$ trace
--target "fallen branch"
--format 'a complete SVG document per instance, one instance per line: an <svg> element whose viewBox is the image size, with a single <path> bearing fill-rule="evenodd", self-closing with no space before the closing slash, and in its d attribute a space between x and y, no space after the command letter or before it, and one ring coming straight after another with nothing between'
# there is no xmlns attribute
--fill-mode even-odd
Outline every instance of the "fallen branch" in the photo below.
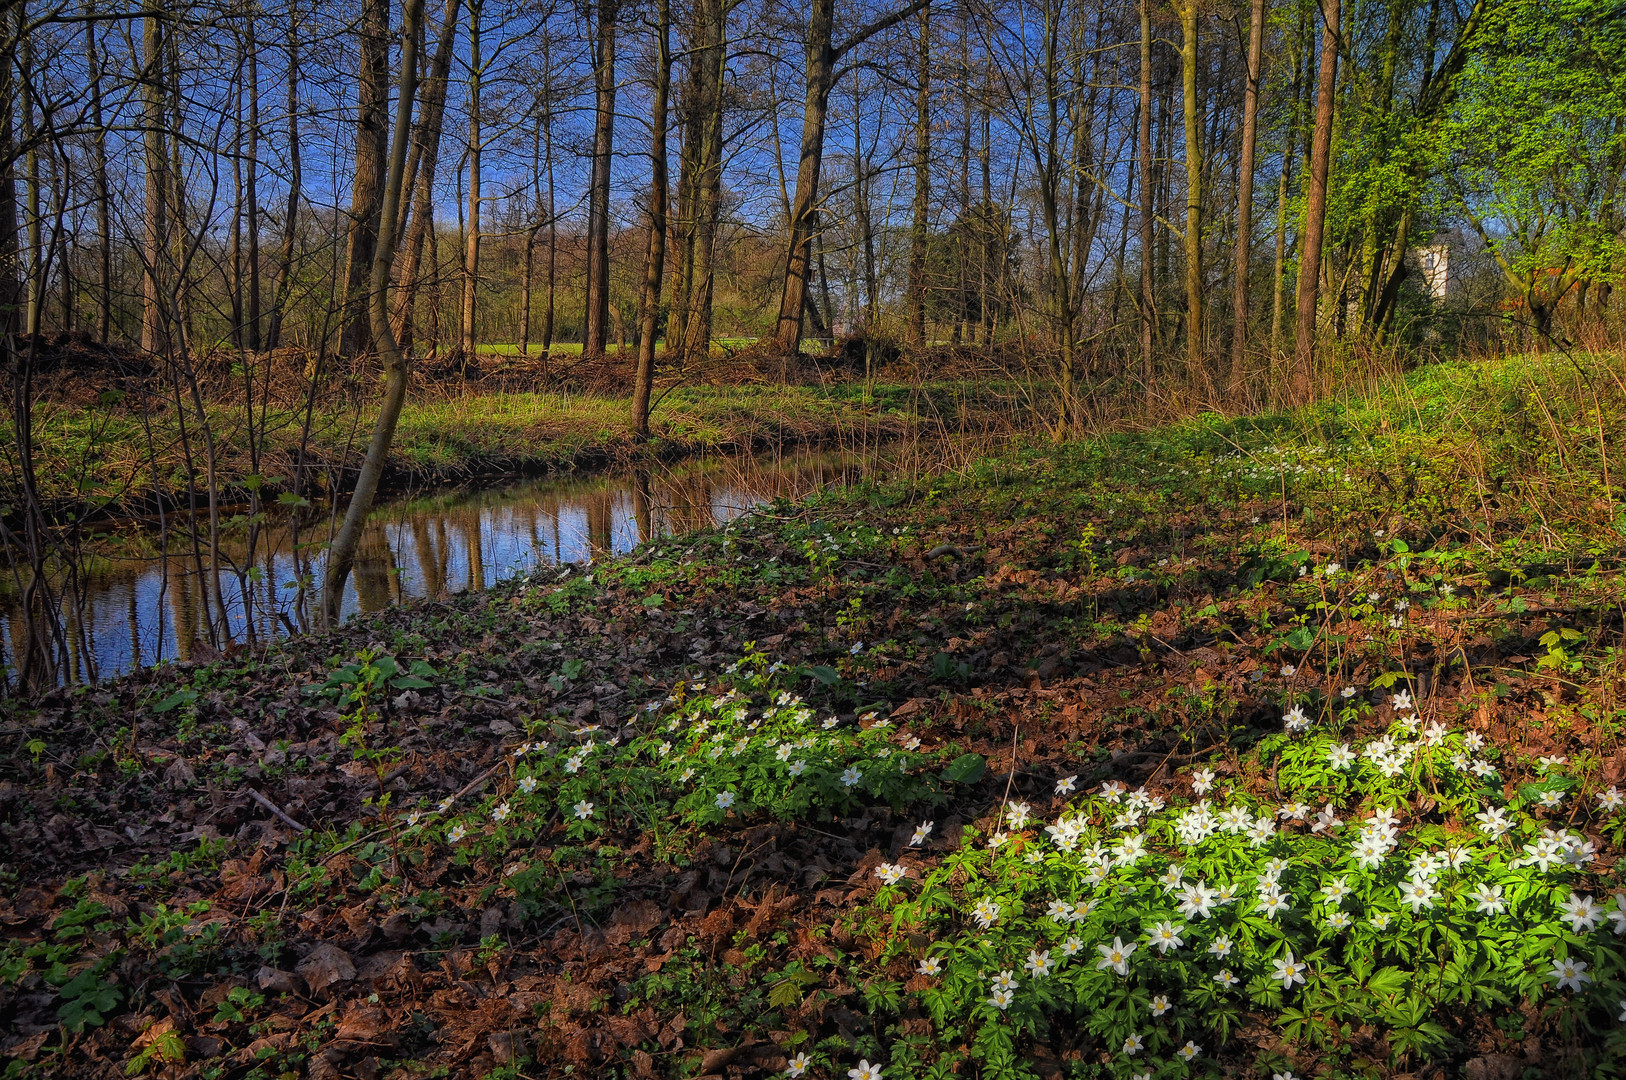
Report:
<svg viewBox="0 0 1626 1080"><path fill-rule="evenodd" d="M278 818L297 831L302 832L309 831L307 827L295 820L267 797L252 787L245 789L251 798Z"/></svg>

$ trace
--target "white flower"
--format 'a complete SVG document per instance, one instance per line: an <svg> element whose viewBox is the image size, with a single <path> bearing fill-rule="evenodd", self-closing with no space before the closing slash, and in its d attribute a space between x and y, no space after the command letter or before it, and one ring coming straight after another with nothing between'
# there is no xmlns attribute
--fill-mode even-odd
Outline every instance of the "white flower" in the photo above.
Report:
<svg viewBox="0 0 1626 1080"><path fill-rule="evenodd" d="M1058 796L1073 793L1078 775L1074 774L1057 780L1054 789L1054 794Z"/></svg>
<svg viewBox="0 0 1626 1080"><path fill-rule="evenodd" d="M404 818L406 824L409 828L415 827L424 816L422 811L414 810L407 813Z"/></svg>
<svg viewBox="0 0 1626 1080"><path fill-rule="evenodd" d="M1168 995L1154 995L1150 1002L1150 1010L1153 1017L1160 1017L1172 1008L1172 1003Z"/></svg>
<svg viewBox="0 0 1626 1080"><path fill-rule="evenodd" d="M511 813L510 805L506 800L493 808L491 814L492 820L499 823L506 819Z"/></svg>
<svg viewBox="0 0 1626 1080"><path fill-rule="evenodd" d="M858 1067L848 1071L849 1080L882 1080L882 1070L878 1065L872 1066L866 1059L862 1059Z"/></svg>
<svg viewBox="0 0 1626 1080"><path fill-rule="evenodd" d="M1132 1033L1125 1040L1123 1047L1123 1053L1128 1056L1134 1056L1143 1048L1144 1044L1142 1037L1138 1034Z"/></svg>
<svg viewBox="0 0 1626 1080"><path fill-rule="evenodd" d="M1293 709L1286 713L1283 718L1284 728L1289 733L1301 732L1309 727L1310 721L1300 706L1295 705Z"/></svg>
<svg viewBox="0 0 1626 1080"><path fill-rule="evenodd" d="M533 776L526 776L519 781L518 787L521 792L525 794L530 794L534 792L538 786L538 781Z"/></svg>
<svg viewBox="0 0 1626 1080"><path fill-rule="evenodd" d="M1181 1057L1188 1064L1201 1055L1201 1047L1193 1041L1188 1040L1186 1044L1177 1051L1177 1056Z"/></svg>
<svg viewBox="0 0 1626 1080"><path fill-rule="evenodd" d="M1561 918L1569 922L1574 933L1589 933L1595 929L1599 920L1603 915L1602 906L1596 903L1591 896L1577 896L1573 894L1560 905Z"/></svg>
<svg viewBox="0 0 1626 1080"><path fill-rule="evenodd" d="M991 986L997 989L1014 990L1019 984L1015 977L1013 968L1000 971L990 979Z"/></svg>
<svg viewBox="0 0 1626 1080"><path fill-rule="evenodd" d="M1030 951L1023 967L1036 978L1046 977L1054 971L1057 965L1049 950L1040 951L1035 949Z"/></svg>
<svg viewBox="0 0 1626 1080"><path fill-rule="evenodd" d="M1290 1070L1272 1074L1272 1080L1299 1080Z"/></svg>
<svg viewBox="0 0 1626 1080"><path fill-rule="evenodd" d="M1561 960L1554 963L1549 974L1556 982L1559 989L1567 989L1578 992L1583 990L1593 977L1586 973L1589 963L1577 960Z"/></svg>
<svg viewBox="0 0 1626 1080"><path fill-rule="evenodd" d="M1077 935L1071 936L1062 943L1061 947L1061 951L1064 956L1069 957L1076 955L1083 950L1083 942Z"/></svg>
<svg viewBox="0 0 1626 1080"><path fill-rule="evenodd" d="M1311 832L1319 833L1325 830L1336 830L1342 828L1344 822L1335 815L1333 805L1329 802L1321 810L1317 812L1315 821L1311 826Z"/></svg>
<svg viewBox="0 0 1626 1080"><path fill-rule="evenodd" d="M1551 837L1540 837L1533 843L1524 846L1525 858L1516 861L1522 865L1535 865L1545 873L1554 863L1564 862L1565 844Z"/></svg>
<svg viewBox="0 0 1626 1080"><path fill-rule="evenodd" d="M1326 924L1334 929L1341 930L1353 925L1353 919L1348 913L1341 910L1335 910L1326 917Z"/></svg>
<svg viewBox="0 0 1626 1080"><path fill-rule="evenodd" d="M1272 892L1262 897L1256 909L1263 913L1266 917L1272 919L1278 914L1285 911L1292 910L1287 898L1278 892Z"/></svg>
<svg viewBox="0 0 1626 1080"><path fill-rule="evenodd" d="M1324 901L1335 906L1340 906L1344 898L1350 894L1351 890L1348 885L1346 876L1341 876L1328 879L1323 885L1318 897Z"/></svg>
<svg viewBox="0 0 1626 1080"><path fill-rule="evenodd" d="M1229 955L1233 947L1233 941L1226 935L1220 934L1210 944L1207 951L1219 958L1223 958Z"/></svg>
<svg viewBox="0 0 1626 1080"><path fill-rule="evenodd" d="M717 808L726 810L734 804L736 796L734 792L725 790L717 794L715 801Z"/></svg>
<svg viewBox="0 0 1626 1080"><path fill-rule="evenodd" d="M1618 893L1614 896L1616 907L1607 911L1608 916L1613 924L1613 934L1618 935L1626 934L1626 893Z"/></svg>
<svg viewBox="0 0 1626 1080"><path fill-rule="evenodd" d="M1290 664L1286 664L1280 669L1281 673L1284 677L1290 677L1296 673L1296 666Z"/></svg>
<svg viewBox="0 0 1626 1080"><path fill-rule="evenodd" d="M1400 894L1402 901L1410 906L1415 913L1432 907L1437 894L1431 882L1424 878L1413 878L1400 888Z"/></svg>
<svg viewBox="0 0 1626 1080"><path fill-rule="evenodd" d="M1284 805L1278 810L1277 815L1281 820L1304 821L1311 808L1304 804L1296 801Z"/></svg>
<svg viewBox="0 0 1626 1080"><path fill-rule="evenodd" d="M1165 956L1170 949L1179 947L1185 943L1180 935L1184 927L1176 927L1168 921L1159 922L1149 933L1150 944L1161 951Z"/></svg>
<svg viewBox="0 0 1626 1080"><path fill-rule="evenodd" d="M905 868L900 864L883 862L875 868L875 874L885 885L890 886L895 884L906 876Z"/></svg>
<svg viewBox="0 0 1626 1080"><path fill-rule="evenodd" d="M910 846L918 846L924 842L934 829L934 822L930 821L926 821L921 823L915 830L910 842Z"/></svg>
<svg viewBox="0 0 1626 1080"><path fill-rule="evenodd" d="M849 766L841 775L840 779L843 785L850 788L856 785L861 779L862 775L859 769L855 766Z"/></svg>
<svg viewBox="0 0 1626 1080"><path fill-rule="evenodd" d="M1192 775L1192 786L1195 793L1199 795L1205 794L1212 786L1215 779L1215 770L1208 768L1202 768L1195 771Z"/></svg>
<svg viewBox="0 0 1626 1080"><path fill-rule="evenodd" d="M1358 694L1358 689L1354 686L1345 686L1340 692L1340 696L1346 700L1354 698Z"/></svg>
<svg viewBox="0 0 1626 1080"><path fill-rule="evenodd" d="M1463 735L1463 743L1466 748L1472 751L1479 751L1485 746L1485 738L1480 732L1469 732Z"/></svg>
<svg viewBox="0 0 1626 1080"><path fill-rule="evenodd" d="M917 967L917 974L924 976L935 976L940 973L942 962L940 957L928 956L921 959Z"/></svg>
<svg viewBox="0 0 1626 1080"><path fill-rule="evenodd" d="M1106 781L1101 785L1100 796L1107 801L1113 804L1119 804L1126 786L1118 781Z"/></svg>
<svg viewBox="0 0 1626 1080"><path fill-rule="evenodd" d="M583 820L591 818L594 812L594 803L584 799L576 803L573 808L578 819Z"/></svg>
<svg viewBox="0 0 1626 1080"><path fill-rule="evenodd" d="M1282 957L1277 958L1273 961L1274 973L1272 977L1281 980L1284 989L1290 989L1296 983L1304 983L1308 965L1296 960L1291 950L1287 950Z"/></svg>
<svg viewBox="0 0 1626 1080"><path fill-rule="evenodd" d="M1561 806L1565 797L1565 793L1561 790L1549 790L1541 795L1539 801L1542 806L1548 808L1557 808Z"/></svg>
<svg viewBox="0 0 1626 1080"><path fill-rule="evenodd" d="M988 1003L1001 1011L1007 1010L1014 997L1014 991L997 988L992 991Z"/></svg>
<svg viewBox="0 0 1626 1080"><path fill-rule="evenodd" d="M1396 712L1413 711L1413 702L1409 690L1401 690L1391 698L1392 709ZM1397 611L1405 611L1409 605L1405 600L1396 601L1395 607Z"/></svg>
<svg viewBox="0 0 1626 1080"><path fill-rule="evenodd" d="M1186 886L1180 894L1181 902L1179 906L1179 912L1189 918L1204 918L1209 916L1217 894L1202 882Z"/></svg>
<svg viewBox="0 0 1626 1080"><path fill-rule="evenodd" d="M1114 849L1115 859L1115 864L1121 866L1133 866L1145 853L1145 839L1138 834L1125 837Z"/></svg>
<svg viewBox="0 0 1626 1080"><path fill-rule="evenodd" d="M459 842L467 835L467 831L462 824L456 824L447 832L447 839L449 843L455 844Z"/></svg>
<svg viewBox="0 0 1626 1080"><path fill-rule="evenodd" d="M975 905L971 915L978 921L980 929L986 930L998 922L1001 914L1001 908L999 904L990 898L984 898Z"/></svg>
<svg viewBox="0 0 1626 1080"><path fill-rule="evenodd" d="M1111 946L1103 944L1096 947L1103 958L1097 963L1097 970L1113 969L1118 975L1127 975L1129 957L1138 949L1134 943L1123 943L1120 937L1116 936Z"/></svg>
<svg viewBox="0 0 1626 1080"><path fill-rule="evenodd" d="M1493 840L1498 839L1513 827L1513 823L1507 819L1505 809L1493 806L1475 815L1475 820L1479 822L1481 831Z"/></svg>
<svg viewBox="0 0 1626 1080"><path fill-rule="evenodd" d="M807 766L806 761L800 759L788 765L788 772L793 777L800 776L805 770Z"/></svg>
<svg viewBox="0 0 1626 1080"><path fill-rule="evenodd" d="M1556 766L1562 765L1567 763L1567 757L1563 755L1548 755L1542 756L1539 760L1539 771L1544 773Z"/></svg>
<svg viewBox="0 0 1626 1080"><path fill-rule="evenodd" d="M1250 847L1263 847L1275 833L1276 827L1274 820L1266 816L1262 816L1255 820L1248 830L1249 841Z"/></svg>
<svg viewBox="0 0 1626 1080"><path fill-rule="evenodd" d="M1468 898L1475 903L1475 912L1481 914L1497 915L1502 913L1506 906L1503 896L1503 887L1499 885L1490 885L1482 882L1476 889L1470 892Z"/></svg>
<svg viewBox="0 0 1626 1080"><path fill-rule="evenodd" d="M1329 747L1327 756L1332 768L1339 770L1348 770L1353 766L1356 760L1356 756L1352 751L1348 743L1341 743Z"/></svg>
<svg viewBox="0 0 1626 1080"><path fill-rule="evenodd" d="M1240 981L1227 967L1212 977L1213 981L1219 984L1223 987L1228 988L1237 985Z"/></svg>
<svg viewBox="0 0 1626 1080"><path fill-rule="evenodd" d="M800 1052L790 1058L787 1064L787 1075L792 1078L802 1077L810 1065L810 1060L806 1052Z"/></svg>
<svg viewBox="0 0 1626 1080"><path fill-rule="evenodd" d="M1599 792L1595 795L1601 809L1606 812L1613 812L1626 803L1626 797L1622 794L1617 786L1611 786L1607 791Z"/></svg>
<svg viewBox="0 0 1626 1080"><path fill-rule="evenodd" d="M1498 770L1487 761L1481 759L1473 761L1469 771L1481 778L1488 778L1498 775Z"/></svg>
<svg viewBox="0 0 1626 1080"><path fill-rule="evenodd" d="M1018 802L1013 804L1006 804L1006 818L1008 827L1014 830L1021 830L1029 819L1031 809L1027 804Z"/></svg>

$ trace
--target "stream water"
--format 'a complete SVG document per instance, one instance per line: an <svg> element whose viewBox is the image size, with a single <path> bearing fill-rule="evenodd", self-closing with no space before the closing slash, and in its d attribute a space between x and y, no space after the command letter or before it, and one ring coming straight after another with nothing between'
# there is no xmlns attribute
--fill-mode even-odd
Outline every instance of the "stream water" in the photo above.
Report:
<svg viewBox="0 0 1626 1080"><path fill-rule="evenodd" d="M584 562L628 552L651 536L682 533L723 523L777 497L802 498L822 488L843 485L895 465L894 450L861 453L794 451L746 457L716 457L632 472L544 479L402 499L379 505L366 530L344 600L344 613L369 612L407 600L482 588L541 566ZM293 523L284 519L264 526L252 553L241 530L222 539L218 599L209 585L207 548L200 554L172 528L166 542L152 529L104 537L83 560L77 587L61 601L65 644L52 644L64 682L83 683L170 659L209 659L231 645L301 633L315 616L321 560L329 522L325 515L301 522L296 550ZM14 588L0 599L9 668L28 629Z"/></svg>

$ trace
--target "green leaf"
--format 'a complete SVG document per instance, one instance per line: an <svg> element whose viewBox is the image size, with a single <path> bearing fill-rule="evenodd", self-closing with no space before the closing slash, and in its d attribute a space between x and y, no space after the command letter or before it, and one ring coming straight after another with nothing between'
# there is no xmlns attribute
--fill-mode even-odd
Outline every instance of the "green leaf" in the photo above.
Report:
<svg viewBox="0 0 1626 1080"><path fill-rule="evenodd" d="M943 779L956 783L974 783L982 778L986 771L986 760L981 754L967 753L957 758L946 767L941 774Z"/></svg>
<svg viewBox="0 0 1626 1080"><path fill-rule="evenodd" d="M806 668L807 675L824 685L833 685L841 681L841 674L830 666L816 665Z"/></svg>
<svg viewBox="0 0 1626 1080"><path fill-rule="evenodd" d="M182 689L171 694L152 706L154 713L166 713L184 704L190 704L196 700L198 696L196 691Z"/></svg>

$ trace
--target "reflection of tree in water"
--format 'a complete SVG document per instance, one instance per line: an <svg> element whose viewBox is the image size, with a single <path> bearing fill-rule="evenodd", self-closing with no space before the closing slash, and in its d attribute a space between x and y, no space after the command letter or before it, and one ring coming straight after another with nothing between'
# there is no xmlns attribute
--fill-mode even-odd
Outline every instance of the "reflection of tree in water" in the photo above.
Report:
<svg viewBox="0 0 1626 1080"><path fill-rule="evenodd" d="M780 497L799 498L821 488L862 478L886 459L796 453L772 458L693 460L670 468L651 466L626 475L545 480L501 490L449 493L380 508L363 539L353 583L355 608L371 613L410 596L438 597L465 588L484 588L500 577L569 559L604 559L622 545L711 527L757 503ZM192 553L172 548L166 559L99 554L80 574L82 618L64 609L63 624L86 637L80 649L47 640L54 668L71 682L113 674L160 659L198 659L198 644L209 642L214 599L204 596ZM314 511L300 549L292 550L288 523L269 525L252 558L260 571L258 583L249 582L256 636L262 640L307 627L309 588L320 585L324 526ZM16 594L3 606L12 663L32 646ZM232 633L218 627L216 647L247 639L242 596L226 596ZM222 565L240 565L248 559L245 537L228 533L222 540ZM223 573L228 594L238 578Z"/></svg>
<svg viewBox="0 0 1626 1080"><path fill-rule="evenodd" d="M354 570L355 586L361 611L372 612L388 607L391 602L390 580L394 562L385 527L381 524L374 524L365 529L358 548Z"/></svg>

